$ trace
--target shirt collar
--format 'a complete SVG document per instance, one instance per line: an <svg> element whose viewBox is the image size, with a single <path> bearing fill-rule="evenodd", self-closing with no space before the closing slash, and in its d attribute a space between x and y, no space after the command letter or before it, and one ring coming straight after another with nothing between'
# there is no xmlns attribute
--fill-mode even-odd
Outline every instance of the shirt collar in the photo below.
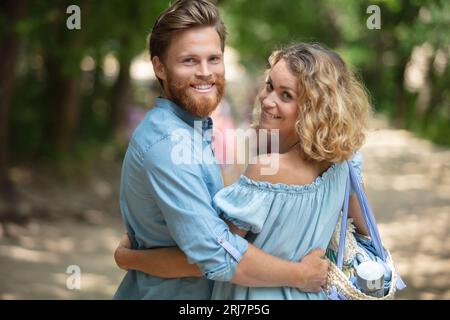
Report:
<svg viewBox="0 0 450 320"><path fill-rule="evenodd" d="M170 100L162 97L156 97L156 106L165 109L172 111L175 115L192 127L194 127L194 121L202 121L202 130L212 129L213 123L212 118L208 117L203 118L193 115L176 104Z"/></svg>

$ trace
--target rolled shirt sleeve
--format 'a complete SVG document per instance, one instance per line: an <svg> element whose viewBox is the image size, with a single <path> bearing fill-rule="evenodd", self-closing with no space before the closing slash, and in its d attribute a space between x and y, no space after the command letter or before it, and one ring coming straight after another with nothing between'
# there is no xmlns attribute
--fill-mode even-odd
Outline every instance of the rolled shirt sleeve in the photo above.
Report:
<svg viewBox="0 0 450 320"><path fill-rule="evenodd" d="M144 163L146 178L148 179L150 191L163 215L169 231L174 240L179 247L187 256L190 263L196 263L208 279L220 281L230 281L234 275L239 261L248 248L248 241L230 232L228 226L218 215L212 204L212 197L208 190L201 164L175 164L171 157L172 144L169 137L154 145L144 156Z"/></svg>

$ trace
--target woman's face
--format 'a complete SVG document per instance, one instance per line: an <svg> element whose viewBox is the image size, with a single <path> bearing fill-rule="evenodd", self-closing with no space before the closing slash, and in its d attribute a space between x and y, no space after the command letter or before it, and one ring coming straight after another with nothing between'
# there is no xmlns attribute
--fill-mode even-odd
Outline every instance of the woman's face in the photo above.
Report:
<svg viewBox="0 0 450 320"><path fill-rule="evenodd" d="M298 94L297 90L298 84L298 78L293 74L285 60L281 59L271 69L267 78L265 87L261 92L259 96L261 107L261 115L259 128L268 130L275 129L280 129L280 146L292 144L298 141L298 137L295 131L295 125L298 115L298 109L297 100Z"/></svg>

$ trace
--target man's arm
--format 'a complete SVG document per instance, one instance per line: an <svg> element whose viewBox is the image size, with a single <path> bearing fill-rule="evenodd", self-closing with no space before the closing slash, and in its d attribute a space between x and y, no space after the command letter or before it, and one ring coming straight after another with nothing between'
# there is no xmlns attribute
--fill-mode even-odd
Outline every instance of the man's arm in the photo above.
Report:
<svg viewBox="0 0 450 320"><path fill-rule="evenodd" d="M302 259L300 263L290 262L276 258L263 252L250 244L249 248L238 266L237 271L231 282L245 286L256 287L260 286L265 287L294 286L305 292L315 292L320 291L321 287L325 284L328 266L328 262L322 259L324 252L323 250L317 250L313 251ZM189 264L186 255L177 247L140 250L131 250L127 234L125 235L115 252L115 256L116 264L121 268L127 270L132 269L163 278L202 277L200 269L194 264ZM273 277L267 277L267 270L273 269L277 273L272 273ZM255 269L255 261L258 267Z"/></svg>
<svg viewBox="0 0 450 320"><path fill-rule="evenodd" d="M306 292L319 292L326 283L329 262L324 259L325 250L321 249L316 249L312 251L299 262L292 262L281 259L268 254L254 246L249 245L249 248L239 264L236 272L231 281L236 284L254 287L280 287L284 286L291 287L295 287Z"/></svg>

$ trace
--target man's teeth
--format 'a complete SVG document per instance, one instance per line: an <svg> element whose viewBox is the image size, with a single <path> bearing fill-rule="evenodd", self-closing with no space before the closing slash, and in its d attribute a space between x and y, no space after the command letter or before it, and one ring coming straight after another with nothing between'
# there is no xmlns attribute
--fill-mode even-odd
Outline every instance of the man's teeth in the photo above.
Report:
<svg viewBox="0 0 450 320"><path fill-rule="evenodd" d="M194 86L195 89L202 90L207 90L211 88L213 86L211 85L198 85Z"/></svg>

